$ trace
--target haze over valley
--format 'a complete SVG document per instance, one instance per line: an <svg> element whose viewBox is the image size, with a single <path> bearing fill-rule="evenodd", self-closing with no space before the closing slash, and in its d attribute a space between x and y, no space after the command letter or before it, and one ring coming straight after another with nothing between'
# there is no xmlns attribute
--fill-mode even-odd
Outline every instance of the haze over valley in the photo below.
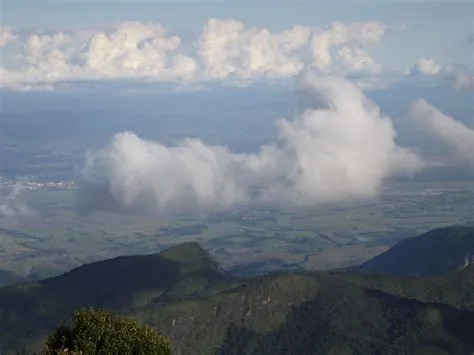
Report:
<svg viewBox="0 0 474 355"><path fill-rule="evenodd" d="M469 145L473 142L468 120L464 125L423 101L415 101L403 115L389 117L365 94L347 79L318 77L310 73L300 79L298 92L280 102L259 107L250 104L256 99L245 95L229 102L218 101L223 108L211 114L208 109L199 114L198 99L192 100L189 110L197 112L172 118L166 113L134 114L134 105L125 112L112 110L103 116L104 126L97 127L89 110L70 112L72 122L82 125L83 132L65 122L63 111L52 111L33 118L34 113L20 115L27 120L46 120L43 128L36 123L35 131L51 137L28 136L28 125L16 132L10 127L14 122L8 112L3 115L2 124L14 132L3 149L2 192L2 267L24 276L55 275L86 262L126 254L147 253L189 240L199 240L226 268L239 268L248 263L261 272L283 266L324 269L354 265L382 252L401 239L441 226L473 223L473 179ZM428 139L414 142L395 132L402 118L401 129L424 132ZM457 125L450 136L440 136L436 129L449 123ZM243 107L242 118L231 112L236 106ZM336 181L340 169L349 169L347 174ZM303 106L301 99L305 94L310 106ZM435 150L441 143L445 148L440 155ZM366 102L373 108L358 107ZM278 122L279 115L289 117ZM328 111L324 105L335 107ZM324 122L334 126L323 127Z"/></svg>
<svg viewBox="0 0 474 355"><path fill-rule="evenodd" d="M277 3L185 3L193 18L168 3L75 3L52 1L42 5L25 0L5 3L0 32L0 325L0 353L30 353L43 347L48 334L80 307L99 307L134 318L168 337L175 354L297 354L402 354L466 354L474 352L473 316L472 281L474 257L474 50L472 21L473 5L467 2L443 3L353 2ZM39 16L26 15L25 7ZM339 314L350 314L348 323Z"/></svg>

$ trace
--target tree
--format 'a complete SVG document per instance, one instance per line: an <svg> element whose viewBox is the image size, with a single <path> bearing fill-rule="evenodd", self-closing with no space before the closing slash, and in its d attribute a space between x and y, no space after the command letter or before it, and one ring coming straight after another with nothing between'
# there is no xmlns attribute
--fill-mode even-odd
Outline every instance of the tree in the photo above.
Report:
<svg viewBox="0 0 474 355"><path fill-rule="evenodd" d="M155 355L171 355L171 346L169 340L165 337L161 335L148 325L144 325L134 320L122 316L116 315L106 310L89 308L74 312L72 323L72 327L64 325L58 327L48 338L46 343L47 349L44 355L63 354L80 354L84 355L107 354Z"/></svg>

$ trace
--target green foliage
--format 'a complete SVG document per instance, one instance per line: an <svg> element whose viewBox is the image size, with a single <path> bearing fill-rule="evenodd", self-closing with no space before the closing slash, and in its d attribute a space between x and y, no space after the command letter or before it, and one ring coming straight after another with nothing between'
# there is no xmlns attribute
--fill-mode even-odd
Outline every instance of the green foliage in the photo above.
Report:
<svg viewBox="0 0 474 355"><path fill-rule="evenodd" d="M436 303L448 305L461 309L474 311L474 264L463 269L450 272L441 275L425 276L403 276L378 273L367 273L337 272L331 273L331 277L338 278L372 289L380 290L386 293L410 299L414 299L425 302Z"/></svg>
<svg viewBox="0 0 474 355"><path fill-rule="evenodd" d="M171 354L171 346L168 340L159 334L153 329L147 325L143 325L134 320L113 314L105 310L88 308L83 310L75 312L73 318L73 327L63 326L58 327L49 337L46 343L47 347L44 355L51 355L66 351L75 352L86 355L93 354L123 354L146 355L167 355Z"/></svg>
<svg viewBox="0 0 474 355"><path fill-rule="evenodd" d="M160 329L165 329L175 348L183 353L202 354L243 355L248 354L424 354L464 354L474 351L474 312L464 311L452 306L433 303L430 297L438 298L444 295L450 296L450 289L444 289L444 293L438 293L446 279L430 279L412 293L412 299L391 294L380 290L373 274L335 273L309 273L305 274L277 274L250 280L246 284L220 294L197 300L187 300L158 307L153 306L132 310L134 316ZM409 296L409 288L405 288L404 279L399 277L389 277L386 284L381 274L380 285L394 285L393 290L405 290ZM473 287L460 287L452 289L459 294L458 299L474 301ZM465 270L447 276L457 285L465 284L471 274ZM417 292L423 297L423 301L416 300ZM365 283L372 285L366 288ZM428 288L421 293L423 287Z"/></svg>
<svg viewBox="0 0 474 355"><path fill-rule="evenodd" d="M18 349L26 343L38 342L75 310L90 306L118 311L164 300L176 300L206 291L213 285L225 280L216 263L197 243L185 243L157 254L147 255L125 256L84 265L60 276L36 282L9 286L0 288L0 352L5 353L14 349ZM28 349L27 354L33 352Z"/></svg>
<svg viewBox="0 0 474 355"><path fill-rule="evenodd" d="M0 352L10 354L21 345L44 341L44 336L75 309L88 306L104 308L119 312L155 329L159 329L170 339L177 353L193 354L345 354L466 354L474 351L474 265L434 276L407 276L347 271L328 272L280 273L242 280L225 277L214 260L195 243L185 243L157 255L126 257L86 265L60 277L39 282L0 288ZM433 231L435 240L449 241L457 247L443 247L447 254L434 249L437 258L462 251L460 246L471 238L463 227ZM75 345L67 342L74 328L59 327L50 341L56 348ZM95 334L107 324L108 312L95 314L99 319L84 318ZM433 271L433 259L425 259L429 270ZM118 328L110 328L121 337L127 336ZM83 341L98 341L91 335L83 337ZM429 248L440 245L429 240L425 242ZM32 347L27 347L22 353L31 354ZM413 270L424 266L416 261ZM425 250L420 245L413 250Z"/></svg>

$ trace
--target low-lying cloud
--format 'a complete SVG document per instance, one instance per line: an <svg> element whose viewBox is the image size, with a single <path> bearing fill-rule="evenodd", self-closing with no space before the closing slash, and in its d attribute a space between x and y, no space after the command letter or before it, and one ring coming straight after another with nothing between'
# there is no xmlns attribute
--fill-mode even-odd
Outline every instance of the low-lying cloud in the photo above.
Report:
<svg viewBox="0 0 474 355"><path fill-rule="evenodd" d="M299 78L298 90L305 95L308 105L293 120L281 119L276 121L280 138L273 143L262 147L256 154L241 154L230 151L227 147L210 145L198 139L186 139L173 146L166 146L161 143L142 139L131 132L118 133L105 148L88 153L82 173L81 196L90 206L129 209L144 207L159 213L179 213L189 209L216 210L249 203L276 206L313 206L326 203L342 202L371 198L377 195L384 181L394 176L417 173L423 166L421 159L412 152L395 144L396 134L389 117L382 115L378 107L366 97L356 85L344 78L331 76L321 77L310 71Z"/></svg>
<svg viewBox="0 0 474 355"><path fill-rule="evenodd" d="M423 128L443 142L452 149L458 159L465 164L474 169L474 131L462 123L456 120L452 117L446 115L436 108L424 100L419 100L410 106L410 113L413 118L420 123Z"/></svg>
<svg viewBox="0 0 474 355"><path fill-rule="evenodd" d="M0 218L5 218L10 220L25 217L31 217L35 215L35 213L27 204L24 200L23 196L25 189L25 185L18 183L13 185L11 189L8 194L0 197Z"/></svg>

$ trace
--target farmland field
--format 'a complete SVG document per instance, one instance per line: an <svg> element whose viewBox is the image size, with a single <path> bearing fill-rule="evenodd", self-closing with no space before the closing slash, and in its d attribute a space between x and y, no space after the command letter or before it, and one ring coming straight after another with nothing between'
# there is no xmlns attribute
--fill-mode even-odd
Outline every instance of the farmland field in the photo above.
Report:
<svg viewBox="0 0 474 355"><path fill-rule="evenodd" d="M297 211L267 211L248 209L240 209L217 215L206 215L189 216L172 220L149 216L107 212L92 212L88 214L78 214L74 208L76 190L72 189L41 189L29 191L26 196L28 204L35 213L32 217L17 219L0 219L0 268L11 270L23 275L33 275L40 277L61 273L83 263L126 254L140 254L156 252L171 245L192 240L198 241L216 257L224 267L238 270L243 267L252 267L255 272L280 267L291 267L324 269L354 265L382 252L401 239L444 225L461 224L474 224L474 184L470 181L450 182L396 182L386 187L378 200L342 208L325 206L313 210Z"/></svg>

